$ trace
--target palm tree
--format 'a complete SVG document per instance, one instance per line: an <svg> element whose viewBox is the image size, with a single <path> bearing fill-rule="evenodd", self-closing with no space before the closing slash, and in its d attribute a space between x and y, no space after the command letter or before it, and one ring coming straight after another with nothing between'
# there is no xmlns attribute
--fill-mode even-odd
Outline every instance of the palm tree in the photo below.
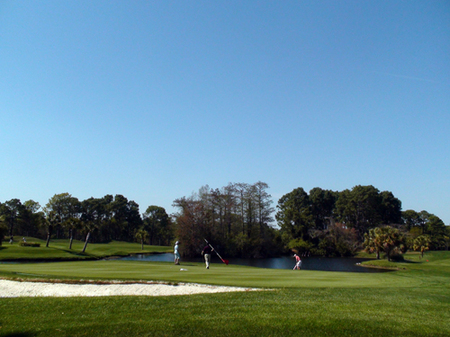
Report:
<svg viewBox="0 0 450 337"><path fill-rule="evenodd" d="M377 252L376 253L376 255L377 259L380 259L380 253L383 249L382 237L381 228L377 227L377 228L370 229L364 236L365 237L364 241L365 251L371 253Z"/></svg>
<svg viewBox="0 0 450 337"><path fill-rule="evenodd" d="M68 219L63 223L63 224L64 227L68 228L69 234L69 248L71 251L72 247L73 239L73 234L75 229L80 223L81 222L79 218L72 217Z"/></svg>
<svg viewBox="0 0 450 337"><path fill-rule="evenodd" d="M48 248L49 247L49 243L55 226L61 223L61 219L60 216L53 211L48 211L47 209L43 209L46 214L43 224L45 226L47 233L46 247Z"/></svg>
<svg viewBox="0 0 450 337"><path fill-rule="evenodd" d="M81 202L81 224L84 232L87 233L84 246L82 252L84 253L88 244L91 233L98 228L99 228L106 214L105 207L103 199L97 199L92 197Z"/></svg>
<svg viewBox="0 0 450 337"><path fill-rule="evenodd" d="M420 235L414 240L413 244L413 248L415 251L419 251L419 249L421 253L421 257L423 258L424 252L427 250L429 250L429 246L431 242L430 237L426 235Z"/></svg>
<svg viewBox="0 0 450 337"><path fill-rule="evenodd" d="M135 235L136 239L140 240L141 246L141 250L145 249L144 248L144 241L145 241L149 238L149 234L146 230L142 229L139 229L136 233Z"/></svg>
<svg viewBox="0 0 450 337"><path fill-rule="evenodd" d="M369 230L369 232L365 234L364 246L366 251L372 252L377 251L377 258L379 258L379 252L385 252L389 262L394 255L406 252L406 240L404 235L397 229L390 226L385 226L383 227L379 227Z"/></svg>
<svg viewBox="0 0 450 337"><path fill-rule="evenodd" d="M391 259L394 255L406 252L406 239L404 235L397 229L390 226L380 227L382 233L381 236L381 241L383 245L383 250L386 254L389 262Z"/></svg>

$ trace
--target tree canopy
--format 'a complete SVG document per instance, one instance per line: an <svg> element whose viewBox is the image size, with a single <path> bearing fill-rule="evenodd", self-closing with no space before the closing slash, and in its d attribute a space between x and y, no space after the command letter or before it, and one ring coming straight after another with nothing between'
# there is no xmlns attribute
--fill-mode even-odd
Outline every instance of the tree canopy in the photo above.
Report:
<svg viewBox="0 0 450 337"><path fill-rule="evenodd" d="M69 238L69 250L73 239L85 241L85 250L89 242L134 241L144 244L172 245L177 238L181 242L180 249L184 256L197 256L203 247L205 238L224 254L231 257L266 257L292 252L329 256L350 256L364 248L377 254L384 253L389 259L392 253L407 249L419 249L422 253L429 249L449 249L450 228L437 216L426 211L402 210L402 202L389 191L380 191L373 186L358 185L342 191L333 191L316 187L307 192L300 186L280 197L275 210L268 184L260 181L253 184L243 183L232 183L220 188L211 188L207 184L191 195L177 198L172 202L177 212L169 215L161 206L151 205L141 214L137 203L120 194L79 200L67 192L53 195L44 207L31 199L22 203L19 199L12 199L0 204L1 239L7 235L33 236L47 239L47 247L54 238Z"/></svg>

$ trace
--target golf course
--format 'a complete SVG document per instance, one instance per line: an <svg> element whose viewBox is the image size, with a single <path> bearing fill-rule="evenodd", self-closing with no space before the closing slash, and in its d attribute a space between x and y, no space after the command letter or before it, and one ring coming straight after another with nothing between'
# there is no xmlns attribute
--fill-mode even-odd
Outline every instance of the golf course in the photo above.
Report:
<svg viewBox="0 0 450 337"><path fill-rule="evenodd" d="M141 253L159 253L171 251L171 247L145 246L143 251L138 244L118 242L106 244L90 244L86 253L80 254L83 242L75 242L71 250L67 249L67 240L53 240L49 247L26 247L4 244L0 249L0 261L10 261L0 264L0 278L19 281L78 282L86 281L103 283L114 280L132 282L155 281L171 284L188 283L260 288L261 291L169 296L41 297L27 297L5 298L0 295L0 336L273 336L450 336L450 251L427 252L422 259L417 253L406 253L404 262L369 261L365 264L396 268L392 272L376 273L357 273L302 270L298 271L249 267L215 262L208 271L202 263L181 261L181 266L166 262L124 261L104 258ZM43 242L28 237L27 241ZM22 263L10 263L15 260Z"/></svg>

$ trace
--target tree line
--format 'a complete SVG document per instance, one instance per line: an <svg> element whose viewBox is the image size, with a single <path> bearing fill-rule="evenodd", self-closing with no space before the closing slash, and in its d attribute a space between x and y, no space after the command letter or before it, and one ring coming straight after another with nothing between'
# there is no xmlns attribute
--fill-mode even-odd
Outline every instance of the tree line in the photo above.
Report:
<svg viewBox="0 0 450 337"><path fill-rule="evenodd" d="M366 238L370 231L379 228L376 232L389 232L388 236L378 236L379 244L378 251L384 251L389 258L393 252L403 252L409 249L414 249L414 241L421 236L427 239L429 249L448 249L450 232L441 219L436 216L425 211L419 212L412 210L402 211L400 200L389 191L380 191L372 186L358 186L339 192L314 188L307 194L302 188L295 189L281 198L278 203L276 217L285 247L304 253L326 256L351 256L363 248L371 252L372 241ZM397 242L392 249L381 249L394 241ZM397 234L398 238L394 239Z"/></svg>
<svg viewBox="0 0 450 337"><path fill-rule="evenodd" d="M12 199L0 204L0 239L4 236L11 237L15 235L36 237L46 240L46 246L49 246L51 239L59 239L68 238L70 250L74 239L85 241L84 252L88 242L104 243L112 240L134 242L139 230L144 230L147 234L149 244L170 245L174 234L171 220L164 208L156 206L149 206L141 216L138 204L121 195L107 195L101 198L91 198L80 201L68 193L61 193L53 196L43 208L37 202L30 200L23 203L18 199Z"/></svg>
<svg viewBox="0 0 450 337"><path fill-rule="evenodd" d="M48 247L52 238L68 238L70 247L73 239L85 241L84 251L88 242L107 242L114 240L163 245L171 245L176 238L181 242L183 256L195 256L199 254L206 238L215 244L216 249L231 257L267 257L292 252L325 256L351 256L362 249L379 253L384 252L389 258L392 254L409 249L448 249L450 231L440 218L425 211L417 212L413 210L402 211L401 201L388 191L380 191L372 186L358 186L338 192L317 187L307 192L301 186L282 196L275 209L266 183L260 181L254 184L240 183L231 183L221 188L201 187L197 193L174 200L175 213L169 216L163 207L149 206L142 215L139 211L139 205L121 195L107 195L102 198L91 198L81 201L67 193L55 194L44 207L31 200L22 203L16 198L0 204L0 237L16 235L30 236L46 239ZM387 241L396 243L392 248L388 248Z"/></svg>

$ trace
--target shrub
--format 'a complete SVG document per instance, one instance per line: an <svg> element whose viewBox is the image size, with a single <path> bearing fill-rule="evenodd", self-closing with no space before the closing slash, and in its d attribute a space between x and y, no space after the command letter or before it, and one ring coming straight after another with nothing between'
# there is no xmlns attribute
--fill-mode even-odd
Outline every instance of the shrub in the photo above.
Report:
<svg viewBox="0 0 450 337"><path fill-rule="evenodd" d="M326 256L326 251L324 249L316 248L312 248L311 250L311 254L315 256Z"/></svg>
<svg viewBox="0 0 450 337"><path fill-rule="evenodd" d="M40 243L32 242L20 242L19 245L21 246L36 247L40 247Z"/></svg>
<svg viewBox="0 0 450 337"><path fill-rule="evenodd" d="M396 262L404 262L405 260L403 255L399 252L395 252L392 256L391 254L391 261Z"/></svg>

